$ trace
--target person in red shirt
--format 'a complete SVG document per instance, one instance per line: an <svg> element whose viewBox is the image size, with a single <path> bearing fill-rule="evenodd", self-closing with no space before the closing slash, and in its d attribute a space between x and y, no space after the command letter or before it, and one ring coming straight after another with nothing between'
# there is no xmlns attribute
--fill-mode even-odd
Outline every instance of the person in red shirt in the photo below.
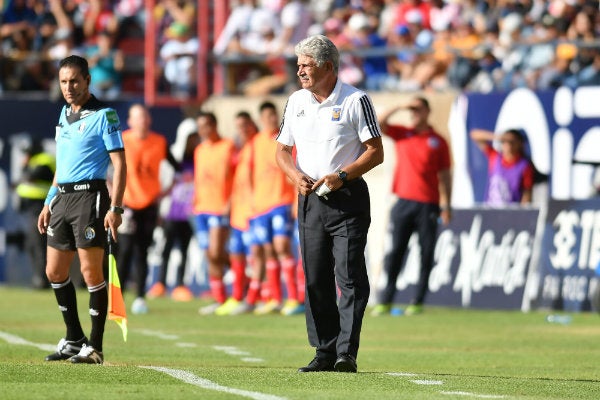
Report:
<svg viewBox="0 0 600 400"><path fill-rule="evenodd" d="M428 122L430 113L429 101L422 97L415 97L406 105L397 106L380 115L379 121L382 132L395 141L396 159L396 166L393 179L393 192L398 199L392 208L390 218L392 241L392 247L384 260L384 268L387 273L387 282L379 297L379 303L373 310L372 315L383 315L391 312L394 296L396 292L396 280L402 268L402 262L411 236L414 232L418 233L421 252L421 264L420 275L416 294L411 303L404 312L408 314L416 314L422 312L430 274L433 267L438 220L441 216L442 223L447 224L451 218L449 203L451 196L450 155L446 140L433 129ZM391 125L387 120L395 113L401 110L410 112L411 126ZM440 207L440 196L443 201Z"/></svg>

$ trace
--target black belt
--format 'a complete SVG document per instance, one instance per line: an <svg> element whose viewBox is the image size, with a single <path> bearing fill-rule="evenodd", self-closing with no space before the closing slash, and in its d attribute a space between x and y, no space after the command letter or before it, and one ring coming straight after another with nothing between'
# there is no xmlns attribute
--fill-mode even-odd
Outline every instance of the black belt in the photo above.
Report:
<svg viewBox="0 0 600 400"><path fill-rule="evenodd" d="M106 181L98 179L99 180L90 180L71 183L66 183L58 184L58 189L60 193L66 193L87 192L92 192L104 189L106 189Z"/></svg>

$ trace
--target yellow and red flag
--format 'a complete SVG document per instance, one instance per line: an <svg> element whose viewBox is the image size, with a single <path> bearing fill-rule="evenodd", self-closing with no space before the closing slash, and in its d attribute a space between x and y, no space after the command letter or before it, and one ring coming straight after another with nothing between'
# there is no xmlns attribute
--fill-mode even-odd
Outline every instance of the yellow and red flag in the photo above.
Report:
<svg viewBox="0 0 600 400"><path fill-rule="evenodd" d="M117 269L116 260L112 251L112 240L111 231L109 228L108 233L108 244L109 248L108 255L108 271L109 275L108 296L108 319L113 320L118 324L122 331L124 341L127 341L127 320L125 303L123 297Z"/></svg>

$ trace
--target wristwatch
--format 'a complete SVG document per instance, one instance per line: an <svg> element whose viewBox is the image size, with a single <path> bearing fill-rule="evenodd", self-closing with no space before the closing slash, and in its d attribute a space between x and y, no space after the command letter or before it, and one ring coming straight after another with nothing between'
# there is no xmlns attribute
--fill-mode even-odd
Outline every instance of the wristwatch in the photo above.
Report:
<svg viewBox="0 0 600 400"><path fill-rule="evenodd" d="M116 214L122 214L124 213L124 209L122 207L118 206L111 206L108 210Z"/></svg>
<svg viewBox="0 0 600 400"><path fill-rule="evenodd" d="M345 183L347 180L347 172L346 172L342 170L338 170L337 173L340 180Z"/></svg>

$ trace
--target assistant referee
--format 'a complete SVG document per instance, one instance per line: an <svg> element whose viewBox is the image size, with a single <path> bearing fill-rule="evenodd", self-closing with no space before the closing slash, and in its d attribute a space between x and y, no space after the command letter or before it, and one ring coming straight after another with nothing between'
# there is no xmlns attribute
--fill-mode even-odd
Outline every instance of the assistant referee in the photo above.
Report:
<svg viewBox="0 0 600 400"><path fill-rule="evenodd" d="M361 175L383 162L383 149L380 129L371 100L366 93L338 80L339 53L334 44L325 36L317 35L305 39L296 46L298 73L302 89L292 94L288 101L280 131L276 156L278 164L299 190L298 218L301 253L306 279L306 319L309 342L316 350L315 358L298 372L336 371L341 372L357 372L356 358L358 351L362 322L370 291L364 253L371 219L369 190ZM339 306L336 301L336 284L340 291ZM319 189L326 189L329 193L318 197ZM297 163L291 153L295 145L297 152Z"/></svg>
<svg viewBox="0 0 600 400"><path fill-rule="evenodd" d="M126 177L126 164L120 122L116 111L99 102L89 91L90 77L87 60L81 57L73 55L61 60L59 67L59 84L66 104L62 109L56 129L56 170L52 184L38 219L38 232L47 234L47 258L46 273L53 289L66 326L66 336L59 341L56 352L46 356L46 361L69 360L73 363L102 364L104 360L102 344L108 308L108 294L103 269L106 241L106 229L110 228L114 239L118 228L121 223L122 203ZM79 256L81 271L89 292L89 314L91 318L91 332L88 340L83 331L78 316L75 288L69 276L69 269L76 252ZM109 193L106 183L109 161L113 164L112 199Z"/></svg>

